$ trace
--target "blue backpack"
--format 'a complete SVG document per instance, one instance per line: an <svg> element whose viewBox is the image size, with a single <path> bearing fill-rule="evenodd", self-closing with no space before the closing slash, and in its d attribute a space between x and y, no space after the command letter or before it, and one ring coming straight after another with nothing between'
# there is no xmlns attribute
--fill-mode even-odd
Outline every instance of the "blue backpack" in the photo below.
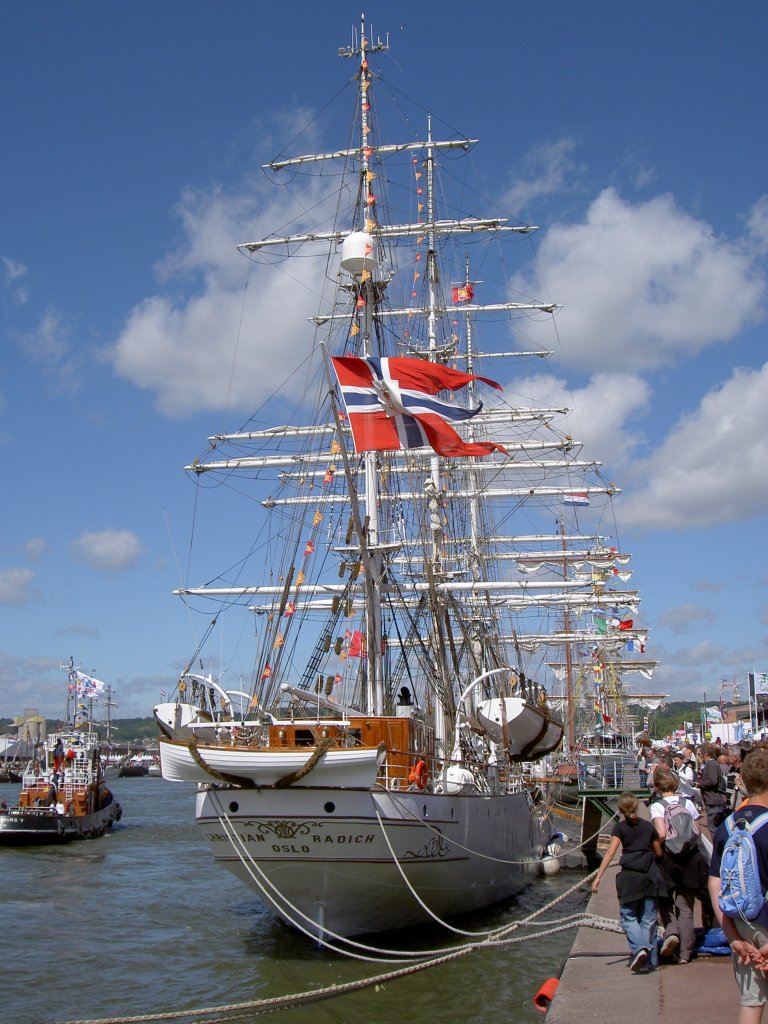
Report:
<svg viewBox="0 0 768 1024"><path fill-rule="evenodd" d="M757 855L753 837L755 832L768 822L768 810L749 822L742 818L735 820L735 814L728 817L725 822L728 835L723 850L720 868L721 889L718 900L720 908L727 916L751 920L757 917L765 905L767 895L761 883Z"/></svg>

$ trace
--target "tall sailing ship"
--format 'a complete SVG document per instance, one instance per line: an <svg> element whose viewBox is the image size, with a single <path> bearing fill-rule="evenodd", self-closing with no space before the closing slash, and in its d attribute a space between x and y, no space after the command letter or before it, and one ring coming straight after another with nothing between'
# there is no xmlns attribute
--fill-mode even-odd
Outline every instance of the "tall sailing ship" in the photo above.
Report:
<svg viewBox="0 0 768 1024"><path fill-rule="evenodd" d="M163 778L197 782L196 820L217 862L236 874L287 922L324 942L439 919L506 900L536 875L552 829L530 766L560 747L564 730L545 687L552 641L564 647L563 617L589 616L606 598L593 579L574 576L566 552L582 536L573 517L582 505L608 503L616 492L595 462L579 459L579 444L560 423L567 409L518 404L493 378L508 379L508 368L548 355L510 345L509 330L525 318L551 318L558 307L549 301L509 301L502 293L481 304L472 262L537 229L501 217L453 216L443 211L441 161L464 158L477 141L466 137L437 138L427 118L423 138L387 141L375 101L380 74L370 66L389 46L367 38L365 24L339 55L355 62L353 140L349 148L277 159L264 166L268 175L298 182L308 196L313 174L335 183L335 198L300 214L290 232L244 242L238 248L257 264L304 257L322 259L335 294L312 319L315 335L300 368L307 389L293 425L257 425L211 437L208 452L186 467L201 491L213 479L250 492L262 505L242 559L216 579L178 592L191 607L222 605L180 679L177 694L156 707ZM205 663L205 641L218 638L219 616L246 610L256 621L256 653L250 683L231 687ZM532 579L537 559L557 566L555 578ZM329 205L334 221L317 223Z"/></svg>

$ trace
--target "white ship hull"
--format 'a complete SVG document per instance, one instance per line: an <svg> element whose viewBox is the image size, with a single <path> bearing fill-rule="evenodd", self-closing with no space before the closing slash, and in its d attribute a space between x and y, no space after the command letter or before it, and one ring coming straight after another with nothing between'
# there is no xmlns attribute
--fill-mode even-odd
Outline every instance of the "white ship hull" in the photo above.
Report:
<svg viewBox="0 0 768 1024"><path fill-rule="evenodd" d="M197 794L196 820L209 842L215 859L239 878L286 921L317 938L355 935L410 926L430 921L430 912L441 920L507 899L538 874L546 831L526 792L486 797L479 794L456 796L418 792L350 791L323 788L286 791L205 788Z"/></svg>

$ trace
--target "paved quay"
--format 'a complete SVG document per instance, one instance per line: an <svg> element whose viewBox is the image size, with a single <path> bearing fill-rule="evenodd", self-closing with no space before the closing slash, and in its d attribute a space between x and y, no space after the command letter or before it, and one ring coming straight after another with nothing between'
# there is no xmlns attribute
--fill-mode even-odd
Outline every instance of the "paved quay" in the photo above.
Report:
<svg viewBox="0 0 768 1024"><path fill-rule="evenodd" d="M561 975L559 986L544 1020L548 1024L587 1024L592 1021L604 1023L627 1019L633 1024L680 1024L681 1020L713 1021L724 1024L737 1019L739 1005L738 991L733 975L730 956L699 955L688 965L662 964L658 970L647 975L633 974L629 969L628 945L624 934L584 927L579 929ZM587 910L594 916L618 921L619 910L614 878L619 867L615 866L608 869L601 883L599 892L591 896Z"/></svg>

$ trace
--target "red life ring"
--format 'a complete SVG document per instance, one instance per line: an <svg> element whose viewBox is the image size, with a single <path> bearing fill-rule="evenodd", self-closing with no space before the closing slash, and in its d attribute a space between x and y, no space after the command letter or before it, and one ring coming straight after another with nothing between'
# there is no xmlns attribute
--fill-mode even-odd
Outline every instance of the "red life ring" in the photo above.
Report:
<svg viewBox="0 0 768 1024"><path fill-rule="evenodd" d="M560 981L556 978L549 978L543 983L533 999L534 1006L539 1013L546 1014L555 995Z"/></svg>
<svg viewBox="0 0 768 1024"><path fill-rule="evenodd" d="M419 759L412 768L409 775L409 782L416 785L420 789L425 789L428 781L428 771L426 763L423 759Z"/></svg>

